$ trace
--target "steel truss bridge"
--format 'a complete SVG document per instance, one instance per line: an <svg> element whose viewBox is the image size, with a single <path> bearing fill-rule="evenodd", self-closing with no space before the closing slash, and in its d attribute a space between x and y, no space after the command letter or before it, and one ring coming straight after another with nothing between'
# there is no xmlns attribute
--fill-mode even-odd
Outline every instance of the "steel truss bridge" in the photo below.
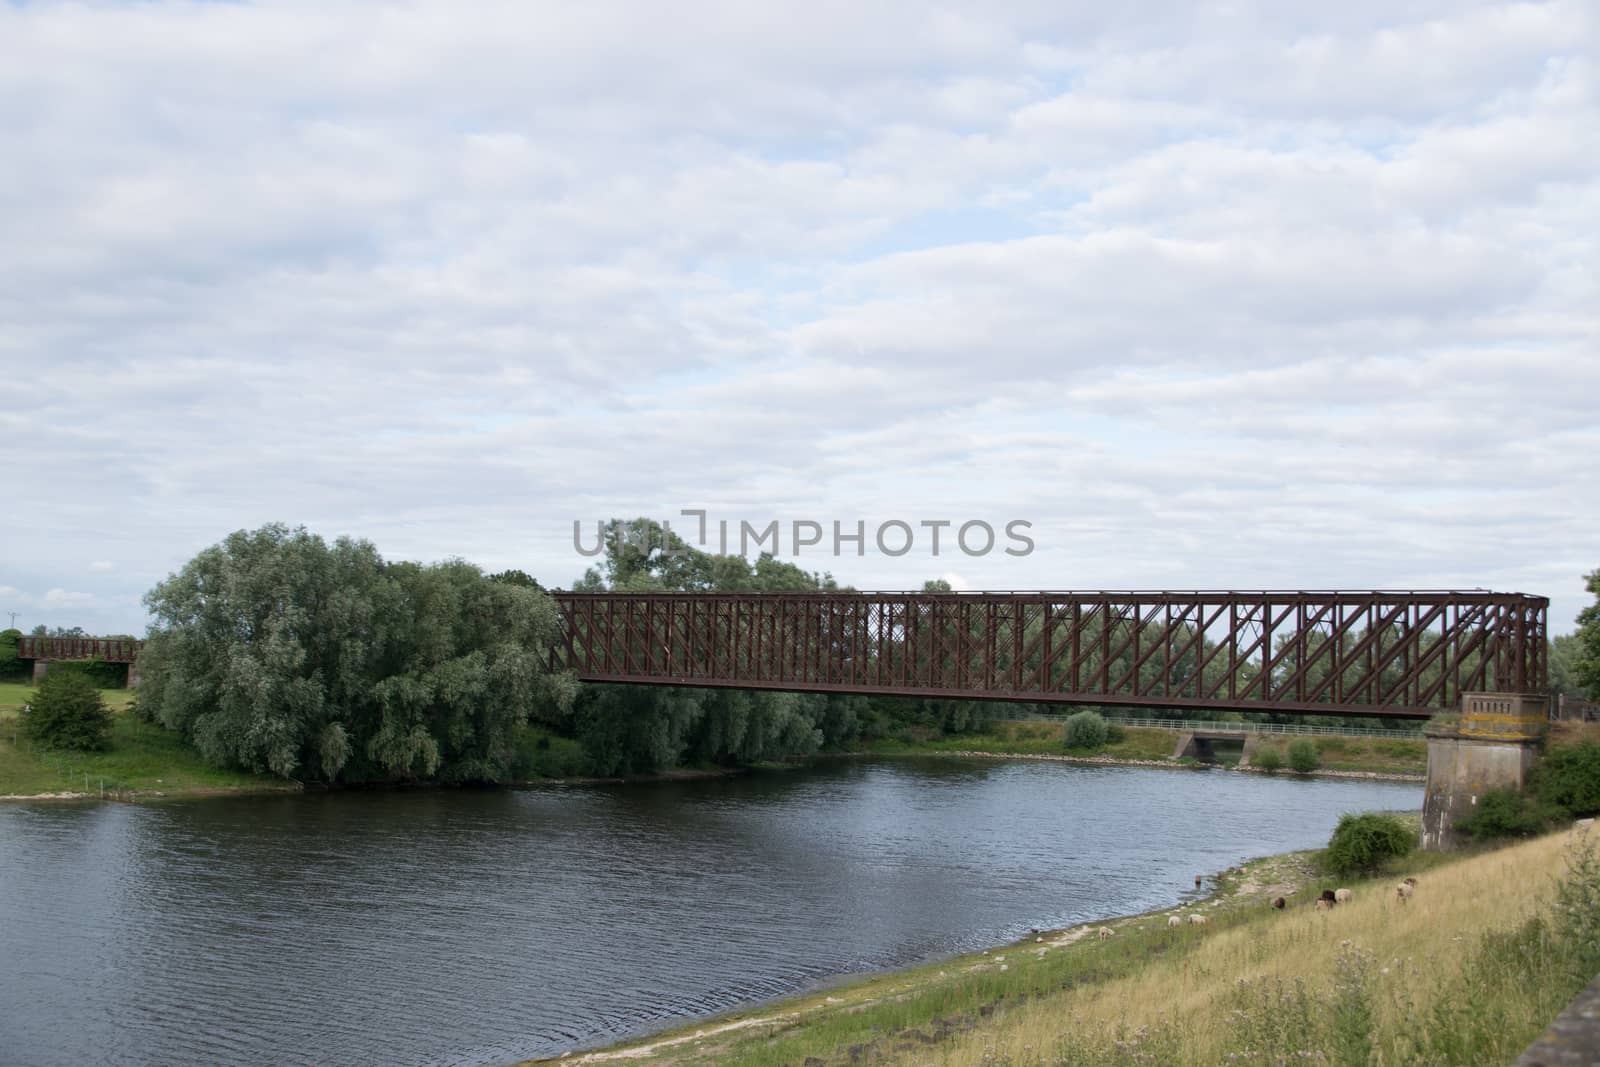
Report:
<svg viewBox="0 0 1600 1067"><path fill-rule="evenodd" d="M1482 591L1340 591L640 593L555 593L561 628L550 663L584 681L1023 702L1423 718L1458 707L1465 692L1539 693L1547 688L1547 598ZM17 655L35 660L90 659L135 663L143 642L122 639L22 637Z"/></svg>
<svg viewBox="0 0 1600 1067"><path fill-rule="evenodd" d="M1421 718L1458 707L1465 692L1540 692L1546 688L1547 597L1482 591L1118 591L1066 592L557 593L563 629L551 663L585 681L1004 701Z"/></svg>

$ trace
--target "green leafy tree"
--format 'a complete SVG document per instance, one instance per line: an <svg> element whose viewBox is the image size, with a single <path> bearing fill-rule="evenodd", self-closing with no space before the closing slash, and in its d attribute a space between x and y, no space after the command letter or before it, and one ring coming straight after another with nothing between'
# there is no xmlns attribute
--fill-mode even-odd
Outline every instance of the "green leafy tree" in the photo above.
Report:
<svg viewBox="0 0 1600 1067"><path fill-rule="evenodd" d="M357 780L428 777L456 781L500 781L510 774L517 730L536 706L547 705L557 715L571 703L572 682L544 671L558 626L555 604L537 589L486 579L477 568L458 560L430 565L386 562L369 542L342 538L330 544L304 530L275 524L236 533L202 552L145 597L156 622L142 656L142 703L156 720L188 737L204 755L218 762L292 777Z"/></svg>
<svg viewBox="0 0 1600 1067"><path fill-rule="evenodd" d="M1291 769L1300 773L1309 773L1318 769L1320 765L1320 758L1316 745L1307 738L1298 738L1287 745L1287 760Z"/></svg>
<svg viewBox="0 0 1600 1067"><path fill-rule="evenodd" d="M1600 700L1600 568L1585 576L1585 588L1596 597L1596 603L1583 608L1576 618L1578 629L1575 635L1577 645L1576 654L1572 657L1571 673L1578 686L1588 698Z"/></svg>
<svg viewBox="0 0 1600 1067"><path fill-rule="evenodd" d="M19 630L13 628L0 631L0 681L14 681L27 679L28 664L19 658L17 653L18 641L23 635Z"/></svg>
<svg viewBox="0 0 1600 1067"><path fill-rule="evenodd" d="M88 751L101 750L108 746L112 719L98 692L86 676L78 672L52 670L45 675L37 691L32 694L20 721L22 733L32 742L48 748Z"/></svg>
<svg viewBox="0 0 1600 1067"><path fill-rule="evenodd" d="M1576 816L1600 815L1600 743L1586 741L1581 743L1552 749L1545 754L1533 770L1533 792L1545 803L1558 806Z"/></svg>
<svg viewBox="0 0 1600 1067"><path fill-rule="evenodd" d="M1564 634L1551 639L1548 646L1549 681L1552 692L1573 697L1584 697L1584 686L1579 682L1578 665L1582 647L1577 634Z"/></svg>

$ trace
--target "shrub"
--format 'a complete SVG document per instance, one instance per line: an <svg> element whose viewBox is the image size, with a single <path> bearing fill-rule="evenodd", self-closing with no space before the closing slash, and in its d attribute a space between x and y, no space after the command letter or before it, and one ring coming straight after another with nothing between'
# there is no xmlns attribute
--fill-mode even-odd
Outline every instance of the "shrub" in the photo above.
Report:
<svg viewBox="0 0 1600 1067"><path fill-rule="evenodd" d="M1550 750L1535 767L1533 774L1533 791L1544 804L1557 805L1578 816L1600 813L1600 743L1587 741L1579 744Z"/></svg>
<svg viewBox="0 0 1600 1067"><path fill-rule="evenodd" d="M1457 821L1455 829L1469 836L1480 839L1489 839L1502 837L1528 837L1540 834L1563 816L1562 810L1514 788L1488 790L1482 795L1469 815Z"/></svg>
<svg viewBox="0 0 1600 1067"><path fill-rule="evenodd" d="M1105 744L1108 736L1108 726L1102 715L1097 712L1086 710L1070 716L1066 721L1064 734L1066 747L1076 749L1096 748Z"/></svg>
<svg viewBox="0 0 1600 1067"><path fill-rule="evenodd" d="M1342 815L1323 855L1324 866L1336 874L1370 873L1376 871L1386 859L1407 855L1415 846L1415 834L1403 821L1391 815L1368 813Z"/></svg>
<svg viewBox="0 0 1600 1067"><path fill-rule="evenodd" d="M1269 773L1273 773L1281 769L1284 764L1283 756L1280 750L1275 746L1263 746L1254 753L1251 760L1251 766Z"/></svg>
<svg viewBox="0 0 1600 1067"><path fill-rule="evenodd" d="M18 630L12 628L0 631L0 681L26 681L28 674L28 664L17 657L17 645L22 633Z"/></svg>
<svg viewBox="0 0 1600 1067"><path fill-rule="evenodd" d="M1289 765L1295 772L1306 773L1314 771L1320 766L1320 758L1316 745L1308 739L1301 738L1293 741L1287 747L1287 757Z"/></svg>
<svg viewBox="0 0 1600 1067"><path fill-rule="evenodd" d="M26 738L45 747L89 751L107 748L112 718L96 690L87 677L80 672L51 670L45 676L21 718L21 729Z"/></svg>
<svg viewBox="0 0 1600 1067"><path fill-rule="evenodd" d="M591 773L590 764L581 744L575 740L554 735L536 725L525 725L519 729L515 741L515 751L511 763L512 778L521 779L580 777Z"/></svg>

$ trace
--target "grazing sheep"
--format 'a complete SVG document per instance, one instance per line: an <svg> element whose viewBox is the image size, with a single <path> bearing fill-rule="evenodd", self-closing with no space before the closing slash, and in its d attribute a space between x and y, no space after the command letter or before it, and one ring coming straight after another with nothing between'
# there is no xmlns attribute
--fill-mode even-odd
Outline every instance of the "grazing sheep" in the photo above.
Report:
<svg viewBox="0 0 1600 1067"><path fill-rule="evenodd" d="M1331 910L1334 906L1334 902L1320 897L1314 901L1314 910L1318 911Z"/></svg>
<svg viewBox="0 0 1600 1067"><path fill-rule="evenodd" d="M1415 879L1408 878L1397 885L1396 890L1397 898L1401 904L1407 903L1414 893L1414 889L1416 884Z"/></svg>
<svg viewBox="0 0 1600 1067"><path fill-rule="evenodd" d="M1279 896L1272 899L1271 905L1274 909L1281 910L1286 909L1286 900L1283 896Z"/></svg>
<svg viewBox="0 0 1600 1067"><path fill-rule="evenodd" d="M1347 888L1340 888L1334 891L1334 898L1336 902L1341 904L1350 902L1353 898L1353 894L1351 890Z"/></svg>
<svg viewBox="0 0 1600 1067"><path fill-rule="evenodd" d="M1198 926L1207 924L1209 920L1206 916L1198 914L1189 915L1189 922L1193 925Z"/></svg>
<svg viewBox="0 0 1600 1067"><path fill-rule="evenodd" d="M1103 927L1098 929L1098 937L1102 940L1109 939L1114 935L1114 931L1111 928Z"/></svg>
<svg viewBox="0 0 1600 1067"><path fill-rule="evenodd" d="M1182 926L1182 918L1176 915L1168 917L1168 928L1174 928Z"/></svg>

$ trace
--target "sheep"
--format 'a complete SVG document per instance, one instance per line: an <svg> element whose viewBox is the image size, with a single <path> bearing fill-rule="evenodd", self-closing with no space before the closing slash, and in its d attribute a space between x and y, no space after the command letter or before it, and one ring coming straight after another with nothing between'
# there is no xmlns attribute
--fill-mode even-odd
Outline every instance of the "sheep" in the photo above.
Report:
<svg viewBox="0 0 1600 1067"><path fill-rule="evenodd" d="M1314 901L1314 910L1318 911L1331 910L1335 902L1323 898L1319 898Z"/></svg>
<svg viewBox="0 0 1600 1067"><path fill-rule="evenodd" d="M1194 877L1194 885L1197 889L1202 887L1203 876L1197 873Z"/></svg>
<svg viewBox="0 0 1600 1067"><path fill-rule="evenodd" d="M1103 927L1098 929L1097 936L1102 940L1109 939L1114 935L1114 931L1111 928Z"/></svg>
<svg viewBox="0 0 1600 1067"><path fill-rule="evenodd" d="M1396 886L1397 898L1401 904L1407 903L1412 896L1417 883L1415 878L1409 876Z"/></svg>
<svg viewBox="0 0 1600 1067"><path fill-rule="evenodd" d="M1208 917L1198 914L1193 914L1189 916L1189 924L1197 926L1208 924Z"/></svg>
<svg viewBox="0 0 1600 1067"><path fill-rule="evenodd" d="M1282 910L1286 908L1286 899L1282 896L1277 896L1271 902L1271 907L1278 910Z"/></svg>
<svg viewBox="0 0 1600 1067"><path fill-rule="evenodd" d="M1182 926L1182 917L1175 915L1168 917L1168 922L1167 924L1169 928L1176 928Z"/></svg>
<svg viewBox="0 0 1600 1067"><path fill-rule="evenodd" d="M1337 903L1341 904L1350 902L1353 898L1353 894L1351 890L1347 888L1340 888L1334 891L1334 897Z"/></svg>

